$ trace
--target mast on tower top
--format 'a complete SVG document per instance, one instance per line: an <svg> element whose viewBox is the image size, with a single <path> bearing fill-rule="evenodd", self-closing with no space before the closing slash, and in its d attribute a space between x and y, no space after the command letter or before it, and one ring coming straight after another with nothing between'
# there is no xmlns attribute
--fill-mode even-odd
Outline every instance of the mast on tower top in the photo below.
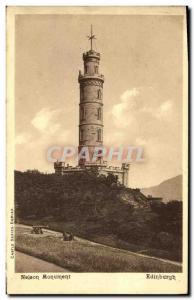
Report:
<svg viewBox="0 0 194 300"><path fill-rule="evenodd" d="M90 40L91 46L91 50L93 50L93 39L96 39L96 37L93 33L93 28L91 24L91 35L86 37L88 37L88 40Z"/></svg>

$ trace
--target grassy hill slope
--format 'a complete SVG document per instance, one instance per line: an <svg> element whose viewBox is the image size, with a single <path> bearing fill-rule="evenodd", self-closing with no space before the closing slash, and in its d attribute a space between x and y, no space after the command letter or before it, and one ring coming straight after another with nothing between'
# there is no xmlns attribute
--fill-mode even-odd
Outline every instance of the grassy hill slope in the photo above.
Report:
<svg viewBox="0 0 194 300"><path fill-rule="evenodd" d="M30 234L31 228L24 228L20 226L16 226L16 249L20 251L53 263L74 272L181 272L181 265L147 257L135 254L125 250L121 250L94 243L89 241L77 238L69 243L62 240L62 235L50 234L45 233L41 235Z"/></svg>
<svg viewBox="0 0 194 300"><path fill-rule="evenodd" d="M155 256L181 261L182 243L182 204L176 201L168 204L150 204L146 197L137 189L130 189L119 185L113 176L106 177L102 176L98 177L95 173L81 174L74 174L67 176L57 176L53 174L43 174L32 172L19 172L15 171L15 190L16 220L18 223L33 224L43 224L47 225L51 228L62 232L66 230L70 231L74 234L85 238L115 247L129 250Z"/></svg>

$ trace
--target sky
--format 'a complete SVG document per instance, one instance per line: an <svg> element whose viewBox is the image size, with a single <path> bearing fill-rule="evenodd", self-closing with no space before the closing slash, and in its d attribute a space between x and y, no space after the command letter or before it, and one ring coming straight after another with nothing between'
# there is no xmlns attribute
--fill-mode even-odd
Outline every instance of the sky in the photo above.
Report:
<svg viewBox="0 0 194 300"><path fill-rule="evenodd" d="M183 45L182 16L143 15L37 15L16 15L15 32L15 132L16 153L15 170L37 169L44 172L54 172L53 164L46 159L46 154L49 147L57 145L78 145L79 95L78 72L83 69L82 53L89 50L89 42L86 37L90 32L90 24L93 24L93 29L97 39L94 45L95 50L101 53L100 67L99 72L105 76L103 95L104 108L104 145L108 146L131 145L144 147L144 161L131 164L129 174L129 187L147 187L158 184L162 181L182 173L182 135Z"/></svg>

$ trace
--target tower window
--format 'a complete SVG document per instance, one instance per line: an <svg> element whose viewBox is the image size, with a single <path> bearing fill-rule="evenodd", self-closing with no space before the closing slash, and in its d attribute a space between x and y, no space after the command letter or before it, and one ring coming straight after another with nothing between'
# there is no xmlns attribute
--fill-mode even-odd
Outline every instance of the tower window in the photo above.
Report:
<svg viewBox="0 0 194 300"><path fill-rule="evenodd" d="M88 73L88 68L89 67L85 66L85 73Z"/></svg>
<svg viewBox="0 0 194 300"><path fill-rule="evenodd" d="M95 66L95 73L98 73L98 66Z"/></svg>
<svg viewBox="0 0 194 300"><path fill-rule="evenodd" d="M102 138L101 133L101 129L97 129L97 141L99 141L100 142Z"/></svg>
<svg viewBox="0 0 194 300"><path fill-rule="evenodd" d="M97 119L100 120L101 120L101 108L98 108L97 111Z"/></svg>
<svg viewBox="0 0 194 300"><path fill-rule="evenodd" d="M97 93L98 99L101 99L102 97L102 93L100 88Z"/></svg>
<svg viewBox="0 0 194 300"><path fill-rule="evenodd" d="M84 130L82 128L80 131L80 141L83 141L84 137Z"/></svg>
<svg viewBox="0 0 194 300"><path fill-rule="evenodd" d="M83 106L80 111L80 117L81 121L84 120L85 120L85 109Z"/></svg>

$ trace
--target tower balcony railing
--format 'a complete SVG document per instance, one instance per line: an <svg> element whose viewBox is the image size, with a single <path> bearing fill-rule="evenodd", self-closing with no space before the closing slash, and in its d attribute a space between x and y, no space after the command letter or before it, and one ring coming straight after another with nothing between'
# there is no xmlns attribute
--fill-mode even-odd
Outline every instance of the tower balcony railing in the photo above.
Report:
<svg viewBox="0 0 194 300"><path fill-rule="evenodd" d="M100 53L97 52L93 50L89 50L89 51L83 53L83 59L87 59L89 57L95 57L93 58L97 57L95 58L100 59Z"/></svg>
<svg viewBox="0 0 194 300"><path fill-rule="evenodd" d="M80 70L79 73L78 80L81 81L79 80L92 79L99 79L103 81L104 81L104 75L96 73L91 73L89 74L85 73L87 74L82 74Z"/></svg>

